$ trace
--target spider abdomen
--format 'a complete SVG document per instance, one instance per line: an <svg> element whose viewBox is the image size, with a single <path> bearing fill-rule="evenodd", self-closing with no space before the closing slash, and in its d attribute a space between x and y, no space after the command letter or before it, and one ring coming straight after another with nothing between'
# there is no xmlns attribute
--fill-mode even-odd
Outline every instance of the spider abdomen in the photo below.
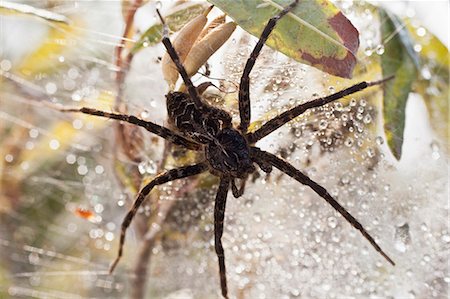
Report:
<svg viewBox="0 0 450 299"><path fill-rule="evenodd" d="M218 119L218 118L209 113L204 113L208 110L203 111L197 107L188 94L180 92L171 92L166 95L166 102L170 125L174 125L181 134L194 140L204 144L210 142L213 136L216 136L221 129L221 124ZM204 104L206 108L208 105Z"/></svg>

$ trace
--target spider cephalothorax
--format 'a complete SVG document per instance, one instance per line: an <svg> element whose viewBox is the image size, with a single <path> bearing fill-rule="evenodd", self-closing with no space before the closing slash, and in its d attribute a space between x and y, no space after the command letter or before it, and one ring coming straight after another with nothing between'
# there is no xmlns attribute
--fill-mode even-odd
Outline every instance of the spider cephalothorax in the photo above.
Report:
<svg viewBox="0 0 450 299"><path fill-rule="evenodd" d="M223 232L224 217L227 195L230 189L236 198L244 193L245 182L249 174L255 171L255 164L265 172L270 172L274 167L301 183L308 186L328 203L365 237L375 249L390 263L394 263L358 221L328 193L326 189L286 161L255 146L258 141L311 108L319 107L374 85L383 84L388 78L373 82L362 82L323 98L318 98L292 108L269 120L254 132L247 132L250 121L250 110L249 75L263 46L277 22L297 5L298 0L296 0L271 19L267 24L245 66L239 88L239 105L240 123L238 128L233 128L230 115L225 111L205 103L200 96L206 85L194 86L168 36L168 29L160 15L164 30L162 41L183 80L188 92L170 92L166 97L169 120L171 129L143 120L131 115L107 112L89 108L73 109L60 109L69 112L79 112L124 121L141 127L173 143L194 151L203 153L203 160L196 164L173 169L159 175L140 190L132 207L122 222L118 255L110 269L111 273L122 256L126 230L146 197L154 187L171 181L199 174L207 171L219 177L220 181L215 201L214 216L215 250L218 257L221 289L222 295L227 298L227 287L224 250L221 239ZM235 179L243 179L239 189L235 186Z"/></svg>

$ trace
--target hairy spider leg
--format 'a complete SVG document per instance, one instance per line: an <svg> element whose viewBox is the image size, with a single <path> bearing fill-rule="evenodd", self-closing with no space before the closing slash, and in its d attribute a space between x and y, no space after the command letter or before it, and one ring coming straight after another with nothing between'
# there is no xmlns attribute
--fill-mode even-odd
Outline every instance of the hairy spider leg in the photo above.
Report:
<svg viewBox="0 0 450 299"><path fill-rule="evenodd" d="M237 198L243 195L244 194L247 178L243 179L242 180L239 188L237 188L236 184L235 179L232 179L231 184L232 193L235 198Z"/></svg>
<svg viewBox="0 0 450 299"><path fill-rule="evenodd" d="M114 270L121 258L123 253L123 246L125 241L126 231L136 214L139 208L146 198L146 197L151 191L155 186L179 179L199 174L207 170L208 168L207 164L204 162L193 165L186 166L170 170L164 173L159 175L141 189L136 198L131 209L129 211L125 217L121 225L121 232L118 253L116 258L110 267L109 271L110 275Z"/></svg>
<svg viewBox="0 0 450 299"><path fill-rule="evenodd" d="M250 81L249 76L261 51L263 46L279 20L288 13L295 8L299 1L296 0L283 9L281 12L270 19L264 29L256 45L246 63L241 79L239 89L239 102L240 124L238 128L243 134L247 133L247 130L250 123L251 114L250 99Z"/></svg>
<svg viewBox="0 0 450 299"><path fill-rule="evenodd" d="M224 221L224 217L226 205L226 201L230 183L230 179L227 177L222 177L220 181L215 201L214 214L214 224L215 244L215 248L216 254L218 258L221 290L223 298L228 298L227 293L228 293L227 286L225 259L224 251L221 239L223 234Z"/></svg>
<svg viewBox="0 0 450 299"><path fill-rule="evenodd" d="M146 130L163 138L175 144L183 146L191 150L201 150L201 145L187 139L173 131L169 129L151 122L145 121L134 116L125 114L113 113L85 107L81 108L56 108L52 106L51 108L57 109L58 111L65 112L78 112L90 115L113 119L122 121L145 128Z"/></svg>
<svg viewBox="0 0 450 299"><path fill-rule="evenodd" d="M338 212L355 228L361 232L361 233L370 243L388 262L394 266L395 264L391 258L387 255L370 235L358 221L328 193L326 189L308 177L289 163L278 157L270 153L263 151L256 147L252 147L251 152L255 159L267 162L304 185L308 186L321 197L324 199Z"/></svg>
<svg viewBox="0 0 450 299"><path fill-rule="evenodd" d="M292 120L298 116L302 114L309 109L319 107L352 94L363 90L370 86L379 85L385 83L385 82L394 78L394 76L390 76L383 79L377 81L369 82L364 81L356 84L340 91L325 97L320 98L312 100L303 104L301 104L291 109L286 111L279 115L268 121L257 130L255 132L247 134L247 139L250 144L254 144L259 140L276 130L288 122Z"/></svg>
<svg viewBox="0 0 450 299"><path fill-rule="evenodd" d="M160 13L157 8L157 13L163 25L163 35L162 42L175 65L178 71L181 76L191 98L200 110L201 109L205 108L205 104L202 102L201 98L197 89L193 84L184 67L179 57L168 36L169 32L168 27ZM221 120L223 121L225 127L230 127L233 125L231 123L232 119L230 115L225 111L218 109L214 107L208 107L208 109L204 109L205 111L213 114Z"/></svg>

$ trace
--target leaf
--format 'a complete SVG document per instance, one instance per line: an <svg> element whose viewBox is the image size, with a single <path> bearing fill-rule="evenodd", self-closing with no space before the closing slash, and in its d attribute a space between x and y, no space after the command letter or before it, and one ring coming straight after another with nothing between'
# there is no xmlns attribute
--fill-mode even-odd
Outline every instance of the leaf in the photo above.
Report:
<svg viewBox="0 0 450 299"><path fill-rule="evenodd" d="M17 3L6 1L0 1L0 14L18 14L34 16L48 21L55 22L59 22L67 24L71 23L69 19L63 15L51 12L47 10L36 8L32 6L24 4Z"/></svg>
<svg viewBox="0 0 450 299"><path fill-rule="evenodd" d="M404 24L400 19L379 7L379 12L381 28L381 36L385 51L381 58L381 65L383 77L395 75L395 78L384 84L383 95L384 128L387 140L387 143L396 159L400 159L401 155L405 122L405 113L406 103L411 89L412 83L417 79L419 60L413 48L413 44Z"/></svg>
<svg viewBox="0 0 450 299"><path fill-rule="evenodd" d="M348 78L352 77L352 72L357 60L356 55L359 45L359 33L350 22L331 2L322 0L309 0L307 1L300 1L296 8L279 22L267 41L267 45L302 63L308 64L333 75ZM291 3L291 0L271 0L267 1L257 0L248 1L222 0L209 0L232 18L242 28L255 36L259 37L268 20L275 15L284 7Z"/></svg>
<svg viewBox="0 0 450 299"><path fill-rule="evenodd" d="M432 127L439 137L449 145L448 140L449 114L449 80L450 76L449 71L450 66L448 58L450 54L446 46L435 36L422 27L414 27L409 24L408 29L415 43L422 47L419 53L421 60L421 74L420 78L413 86L413 91L422 95L428 110Z"/></svg>
<svg viewBox="0 0 450 299"><path fill-rule="evenodd" d="M165 17L165 21L171 31L176 32L178 31L186 24L192 19L199 15L203 13L207 5L203 4L196 4L183 9L171 14ZM162 38L161 34L162 32L162 24L156 24L147 29L142 35L130 52L134 55L143 48L154 45L160 42Z"/></svg>
<svg viewBox="0 0 450 299"><path fill-rule="evenodd" d="M75 49L76 41L80 33L77 33L75 27L64 24L60 24L57 26L52 26L49 30L48 34L39 47L24 59L18 67L20 73L26 76L32 76L39 73L49 73L57 69L59 65L62 65L58 59L70 51Z"/></svg>

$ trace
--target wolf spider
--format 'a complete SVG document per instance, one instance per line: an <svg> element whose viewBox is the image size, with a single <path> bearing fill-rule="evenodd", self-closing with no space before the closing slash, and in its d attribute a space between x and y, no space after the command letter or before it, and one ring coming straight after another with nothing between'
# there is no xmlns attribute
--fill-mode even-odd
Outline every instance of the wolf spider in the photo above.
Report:
<svg viewBox="0 0 450 299"><path fill-rule="evenodd" d="M224 218L227 195L230 188L234 197L239 197L244 194L245 182L249 175L256 171L255 163L263 172L269 173L274 167L301 183L308 186L327 202L364 236L376 250L391 264L395 264L356 219L329 194L326 189L286 161L255 146L255 143L311 108L319 107L372 86L384 83L388 78L372 82L361 82L331 95L306 102L280 114L267 122L254 132L248 132L250 121L250 112L249 75L263 46L277 22L297 5L298 0L293 2L269 20L262 33L245 66L239 85L239 105L240 123L237 129L233 127L230 114L222 109L216 108L204 102L200 96L202 88L194 86L179 58L168 36L168 28L158 10L157 12L163 25L163 35L162 42L186 85L188 93L178 92L169 92L166 96L169 120L177 130L172 130L154 123L140 119L132 115L112 113L84 107L79 109L61 109L66 112L78 112L118 120L139 126L177 145L203 153L204 159L199 163L170 170L159 175L141 189L131 208L122 222L119 248L117 256L110 268L110 273L114 270L122 255L126 231L142 203L154 187L171 181L196 175L208 171L221 179L215 199L214 218L215 250L218 258L221 290L223 297L227 298L227 284L224 251L221 240L223 232ZM242 180L239 189L236 185L236 179Z"/></svg>

